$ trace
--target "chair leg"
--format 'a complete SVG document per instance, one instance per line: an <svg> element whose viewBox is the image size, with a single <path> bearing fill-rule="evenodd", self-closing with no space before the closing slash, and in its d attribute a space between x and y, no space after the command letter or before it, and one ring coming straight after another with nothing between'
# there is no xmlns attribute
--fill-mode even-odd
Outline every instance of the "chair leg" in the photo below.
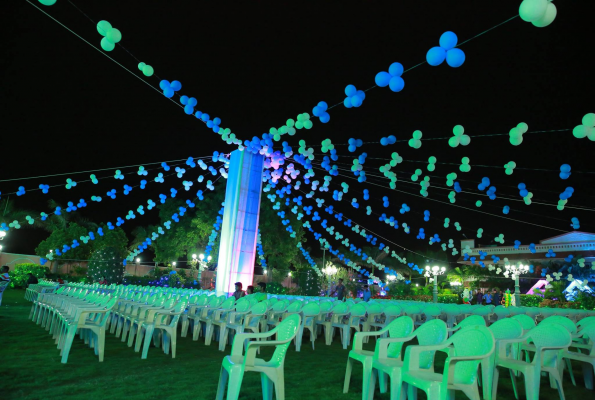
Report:
<svg viewBox="0 0 595 400"><path fill-rule="evenodd" d="M263 395L263 400L272 400L273 398L273 393L274 383L265 373L261 373L261 380Z"/></svg>
<svg viewBox="0 0 595 400"><path fill-rule="evenodd" d="M492 384L492 388L491 399L494 400L496 399L498 385L499 373L499 369L496 367L495 366L493 373Z"/></svg>
<svg viewBox="0 0 595 400"><path fill-rule="evenodd" d="M98 352L99 362L103 362L104 357L105 339L105 328L100 328L98 335L96 348Z"/></svg>
<svg viewBox="0 0 595 400"><path fill-rule="evenodd" d="M513 389L515 395L515 399L519 400L518 388L517 386L515 374L513 370L509 370L509 371L511 378ZM527 384L527 380L525 380L526 386ZM528 374L525 374L525 378L526 376ZM529 390L528 388L525 390Z"/></svg>
<svg viewBox="0 0 595 400"><path fill-rule="evenodd" d="M576 385L576 383L574 375L572 368L571 360L567 358L565 359L564 359L567 368L572 382L575 387Z"/></svg>
<svg viewBox="0 0 595 400"><path fill-rule="evenodd" d="M530 372L525 374L525 380L526 400L539 400L540 384L540 369L538 369L534 372Z"/></svg>
<svg viewBox="0 0 595 400"><path fill-rule="evenodd" d="M344 382L343 393L348 393L353 365L353 361L355 361L350 357L348 357Z"/></svg>
<svg viewBox="0 0 595 400"><path fill-rule="evenodd" d="M284 370L282 365L277 371L277 381L275 382L275 386L276 400L285 400L285 395L284 374ZM232 400L229 397L228 398L228 400Z"/></svg>
<svg viewBox="0 0 595 400"><path fill-rule="evenodd" d="M149 349L153 334L154 326L150 325L146 327L144 340L143 349L141 357L142 359L146 359L147 358L148 350Z"/></svg>
<svg viewBox="0 0 595 400"><path fill-rule="evenodd" d="M216 398L216 400L223 400L223 398L229 377L229 373L228 372L225 368L221 367L217 393Z"/></svg>
<svg viewBox="0 0 595 400"><path fill-rule="evenodd" d="M175 358L176 356L176 346L177 336L177 332L174 330L171 334L171 346L172 358Z"/></svg>
<svg viewBox="0 0 595 400"><path fill-rule="evenodd" d="M381 371L378 371L378 375L379 387L381 393L386 393L387 391L387 374Z"/></svg>
<svg viewBox="0 0 595 400"><path fill-rule="evenodd" d="M207 324L205 336L205 345L209 346L210 345L213 333L213 324L209 322L208 321Z"/></svg>
<svg viewBox="0 0 595 400"><path fill-rule="evenodd" d="M593 390L594 386L593 387L594 370L595 364L583 363L582 364L583 375L585 383L585 387L588 389Z"/></svg>
<svg viewBox="0 0 595 400"><path fill-rule="evenodd" d="M62 351L62 356L61 363L66 364L67 362L68 357L74 338L76 334L76 328L71 328L70 330L69 328L67 335L66 334L64 345Z"/></svg>
<svg viewBox="0 0 595 400"><path fill-rule="evenodd" d="M362 400L366 400L369 399L372 376L372 357L366 357L363 362L363 371L362 394ZM371 392L373 398L373 391L372 393Z"/></svg>

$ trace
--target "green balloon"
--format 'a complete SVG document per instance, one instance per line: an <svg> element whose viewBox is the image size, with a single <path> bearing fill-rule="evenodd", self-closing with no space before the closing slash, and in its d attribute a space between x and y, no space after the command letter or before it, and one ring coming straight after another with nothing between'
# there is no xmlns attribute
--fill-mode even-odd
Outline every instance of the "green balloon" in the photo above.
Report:
<svg viewBox="0 0 595 400"><path fill-rule="evenodd" d="M56 3L57 0L39 0L39 1L41 4L46 6L50 6Z"/></svg>
<svg viewBox="0 0 595 400"><path fill-rule="evenodd" d="M589 113L585 115L582 120L582 124L588 126L588 127L592 127L595 126L595 113Z"/></svg>
<svg viewBox="0 0 595 400"><path fill-rule="evenodd" d="M460 136L464 133L464 129L463 126L459 125L456 125L453 129L453 134L456 136Z"/></svg>
<svg viewBox="0 0 595 400"><path fill-rule="evenodd" d="M450 147L454 148L458 146L460 142L460 139L456 136L450 137L448 143Z"/></svg>
<svg viewBox="0 0 595 400"><path fill-rule="evenodd" d="M588 133L585 125L577 125L573 130L573 135L577 138L582 138L586 137Z"/></svg>
<svg viewBox="0 0 595 400"><path fill-rule="evenodd" d="M313 125L312 121L308 119L304 123L304 128L309 129L311 129Z"/></svg>
<svg viewBox="0 0 595 400"><path fill-rule="evenodd" d="M111 42L105 37L101 40L101 46L103 50L107 51L111 51L115 48L115 44Z"/></svg>
<svg viewBox="0 0 595 400"><path fill-rule="evenodd" d="M142 71L146 64L144 62L140 62L138 65L138 69Z"/></svg>
<svg viewBox="0 0 595 400"><path fill-rule="evenodd" d="M112 27L111 25L108 21L102 20L97 25L97 29L99 33L103 36L106 36L108 30L113 28Z"/></svg>
<svg viewBox="0 0 595 400"><path fill-rule="evenodd" d="M482 203L481 199L480 201L479 199L476 203L476 207L481 207Z"/></svg>
<svg viewBox="0 0 595 400"><path fill-rule="evenodd" d="M154 72L154 71L153 67L149 65L145 65L142 70L144 75L148 77L152 76Z"/></svg>
<svg viewBox="0 0 595 400"><path fill-rule="evenodd" d="M117 43L122 39L122 35L119 30L115 28L112 28L108 30L106 34L106 38L111 42L113 43Z"/></svg>

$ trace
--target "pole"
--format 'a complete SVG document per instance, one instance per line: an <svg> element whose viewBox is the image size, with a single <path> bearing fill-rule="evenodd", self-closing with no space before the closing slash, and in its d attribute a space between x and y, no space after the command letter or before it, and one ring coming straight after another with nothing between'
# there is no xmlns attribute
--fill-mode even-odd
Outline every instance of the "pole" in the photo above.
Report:
<svg viewBox="0 0 595 400"><path fill-rule="evenodd" d="M521 307L520 290L519 275L515 275L515 306L517 307Z"/></svg>
<svg viewBox="0 0 595 400"><path fill-rule="evenodd" d="M438 292L437 279L437 275L434 276L433 297L433 302L436 303L438 302Z"/></svg>

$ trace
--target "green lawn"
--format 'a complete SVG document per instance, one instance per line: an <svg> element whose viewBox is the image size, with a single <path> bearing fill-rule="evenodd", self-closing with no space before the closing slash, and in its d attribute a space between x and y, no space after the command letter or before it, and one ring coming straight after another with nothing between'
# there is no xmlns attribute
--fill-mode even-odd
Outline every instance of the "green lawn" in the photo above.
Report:
<svg viewBox="0 0 595 400"><path fill-rule="evenodd" d="M177 359L173 359L163 353L161 349L151 348L147 360L141 360L140 355L109 333L106 339L105 361L100 364L92 351L76 337L67 365L61 364L59 352L49 334L43 329L28 319L30 304L23 299L24 291L10 290L5 291L0 313L0 332L1 348L0 375L1 379L0 398L5 399L158 399L215 399L221 361L225 354L218 351L216 341L208 348L201 337L196 343L190 337L178 339ZM342 349L337 340L327 347L320 337L313 352L306 338L301 352L295 352L295 347L291 346L286 358L285 370L287 399L361 399L361 366L355 366L350 392L344 395L342 389L348 351ZM565 394L568 399L593 398L593 392L584 388L580 365L574 367L579 387L573 387L568 376L565 376ZM244 377L240 399L262 399L259 375L252 373ZM501 375L498 399L514 399L508 374ZM557 392L549 387L546 379L542 379L541 399L558 399ZM377 399L389 399L388 395L377 394ZM261 355L265 357L272 352L266 351ZM444 361L441 357L437 363L441 366ZM419 399L426 396L420 392ZM458 394L456 398L467 398ZM521 392L525 388L521 382Z"/></svg>

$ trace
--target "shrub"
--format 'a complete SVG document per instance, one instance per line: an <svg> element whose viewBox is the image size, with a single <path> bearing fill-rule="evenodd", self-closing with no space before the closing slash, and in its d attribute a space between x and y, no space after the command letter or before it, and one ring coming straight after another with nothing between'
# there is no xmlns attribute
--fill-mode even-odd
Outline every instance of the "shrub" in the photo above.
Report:
<svg viewBox="0 0 595 400"><path fill-rule="evenodd" d="M44 278L49 269L40 265L31 263L24 263L22 264L16 264L13 269L9 272L10 280L10 287L27 287L28 274L31 273L39 279Z"/></svg>
<svg viewBox="0 0 595 400"><path fill-rule="evenodd" d="M584 292L581 291L578 295L576 302L580 304L581 308L587 310L595 310L595 295L588 294Z"/></svg>
<svg viewBox="0 0 595 400"><path fill-rule="evenodd" d="M89 263L88 274L92 281L96 282L100 281L103 276L109 284L116 283L118 284L122 282L124 273L124 269L121 252L112 247L108 247L94 252Z"/></svg>
<svg viewBox="0 0 595 400"><path fill-rule="evenodd" d="M539 307L541 302L544 301L544 297L537 295L530 295L522 294L520 295L521 301L521 306L530 307Z"/></svg>
<svg viewBox="0 0 595 400"><path fill-rule="evenodd" d="M271 282L267 284L267 293L272 294L287 294L288 290L285 287L278 283L274 282Z"/></svg>

